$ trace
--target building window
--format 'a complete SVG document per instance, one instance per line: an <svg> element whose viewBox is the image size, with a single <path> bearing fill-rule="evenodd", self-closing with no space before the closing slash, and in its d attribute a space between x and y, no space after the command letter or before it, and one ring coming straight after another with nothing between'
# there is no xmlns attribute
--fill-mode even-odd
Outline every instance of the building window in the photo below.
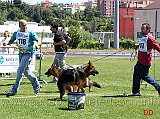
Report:
<svg viewBox="0 0 160 119"><path fill-rule="evenodd" d="M160 38L160 32L157 32L157 38Z"/></svg>
<svg viewBox="0 0 160 119"><path fill-rule="evenodd" d="M141 32L137 32L137 38L142 38L142 36L143 36Z"/></svg>
<svg viewBox="0 0 160 119"><path fill-rule="evenodd" d="M141 2L138 2L138 4L143 4L143 1L139 1Z"/></svg>

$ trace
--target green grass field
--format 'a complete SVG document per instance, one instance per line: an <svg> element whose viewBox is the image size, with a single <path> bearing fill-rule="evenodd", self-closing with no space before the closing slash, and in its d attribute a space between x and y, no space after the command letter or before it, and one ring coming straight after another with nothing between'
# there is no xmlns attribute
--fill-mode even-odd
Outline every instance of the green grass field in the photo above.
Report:
<svg viewBox="0 0 160 119"><path fill-rule="evenodd" d="M160 118L160 98L157 92L152 85L141 85L141 97L131 97L123 96L124 91L127 95L131 94L132 84L132 80L133 68L136 62L130 62L129 57L107 57L103 59L102 56L67 56L66 61L68 65L81 65L86 64L90 59L96 69L101 73L95 77L91 76L90 77L92 80L98 82L102 86L101 90L95 87L92 87L93 92L89 92L87 87L86 92L85 103L84 110L68 110L68 96L65 94L62 101L59 100L59 94L58 89L56 83L50 83L46 84L42 82L41 83L43 87L37 98L33 93L33 89L28 79L23 79L18 93L14 96L10 97L6 97L5 90L9 89L14 85L14 80L0 80L0 118L3 119L105 119L138 119L153 118L157 119ZM53 77L46 77L44 74L52 63L54 56L45 56L45 58L42 62L42 74L41 79L46 80L47 82L51 81ZM160 59L156 58L150 70L150 74L158 80L160 76ZM148 116L144 116L144 110L151 110L154 112L153 115ZM36 60L36 68L38 71L39 64L39 60ZM11 74L13 78L17 74ZM102 58L101 61L97 59ZM37 72L34 73L38 76Z"/></svg>

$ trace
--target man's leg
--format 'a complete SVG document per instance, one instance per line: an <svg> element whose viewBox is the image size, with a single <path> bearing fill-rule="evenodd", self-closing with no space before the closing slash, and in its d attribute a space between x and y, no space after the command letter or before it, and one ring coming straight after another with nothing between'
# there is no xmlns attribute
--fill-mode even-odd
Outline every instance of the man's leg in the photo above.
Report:
<svg viewBox="0 0 160 119"><path fill-rule="evenodd" d="M53 63L57 69L59 66L59 61L58 63L59 59L58 54L56 54L54 59Z"/></svg>
<svg viewBox="0 0 160 119"><path fill-rule="evenodd" d="M60 68L65 69L66 65L66 60L65 62L66 58L66 53L61 53L63 54L59 54L59 60L60 58L59 63Z"/></svg>
<svg viewBox="0 0 160 119"><path fill-rule="evenodd" d="M57 69L59 66L59 55L57 54L56 53L53 63ZM49 83L56 83L58 81L57 77L54 77L52 81Z"/></svg>
<svg viewBox="0 0 160 119"><path fill-rule="evenodd" d="M39 82L37 78L29 69L29 68L28 66L25 70L24 74L30 81L33 87L34 93L34 94L38 94L40 90L41 87Z"/></svg>
<svg viewBox="0 0 160 119"><path fill-rule="evenodd" d="M17 72L16 81L14 85L11 90L6 90L6 93L9 95L13 95L17 93L19 89L20 84L22 80L22 76L26 67L28 64L28 62L30 58L29 54L25 55L24 54L20 56L19 57L20 62Z"/></svg>
<svg viewBox="0 0 160 119"><path fill-rule="evenodd" d="M157 89L158 92L160 96L160 84L159 83L155 81L156 80L152 78L149 74L149 69L151 67L148 67L148 69L145 70L147 70L146 73L146 74L143 78L143 80L155 87L156 91Z"/></svg>
<svg viewBox="0 0 160 119"><path fill-rule="evenodd" d="M140 70L141 67L138 65L138 62L134 67L133 80L132 93L134 95L140 95L140 83L141 77L139 76Z"/></svg>

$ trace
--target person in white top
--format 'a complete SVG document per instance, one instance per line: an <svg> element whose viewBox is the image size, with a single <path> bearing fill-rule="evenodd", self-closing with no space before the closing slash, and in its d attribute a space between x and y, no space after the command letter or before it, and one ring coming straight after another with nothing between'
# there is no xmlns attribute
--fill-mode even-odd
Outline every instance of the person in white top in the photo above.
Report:
<svg viewBox="0 0 160 119"><path fill-rule="evenodd" d="M1 46L7 46L8 43L10 39L11 33L7 30L5 30L4 33L4 37L1 41ZM10 52L7 50L10 50L6 48L2 48L2 52L4 53L5 52ZM6 73L6 77L10 77L10 73ZM3 74L1 73L0 73L1 76Z"/></svg>
<svg viewBox="0 0 160 119"><path fill-rule="evenodd" d="M9 31L5 30L4 35L4 37L1 41L1 46L7 46L8 43L10 39L10 35L11 35ZM2 48L2 52L7 52L6 48Z"/></svg>

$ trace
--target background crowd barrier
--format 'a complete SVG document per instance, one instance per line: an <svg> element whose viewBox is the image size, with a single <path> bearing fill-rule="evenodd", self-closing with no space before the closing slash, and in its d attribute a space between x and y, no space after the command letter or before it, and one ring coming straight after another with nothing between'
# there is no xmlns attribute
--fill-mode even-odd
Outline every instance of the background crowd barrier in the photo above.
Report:
<svg viewBox="0 0 160 119"><path fill-rule="evenodd" d="M5 46L7 47L2 46L1 48L0 46L0 73L13 73L15 72L16 74L19 64L19 58L18 51L16 51L16 47L8 46L9 47ZM31 62L29 66L29 67L31 71L35 71L36 72L35 68L36 66L36 57L35 55L37 54L33 55L32 60L31 58ZM12 78L4 78L2 74L1 80L2 79L14 79ZM1 49L6 48L6 51L5 51ZM13 50L10 50L11 49Z"/></svg>

